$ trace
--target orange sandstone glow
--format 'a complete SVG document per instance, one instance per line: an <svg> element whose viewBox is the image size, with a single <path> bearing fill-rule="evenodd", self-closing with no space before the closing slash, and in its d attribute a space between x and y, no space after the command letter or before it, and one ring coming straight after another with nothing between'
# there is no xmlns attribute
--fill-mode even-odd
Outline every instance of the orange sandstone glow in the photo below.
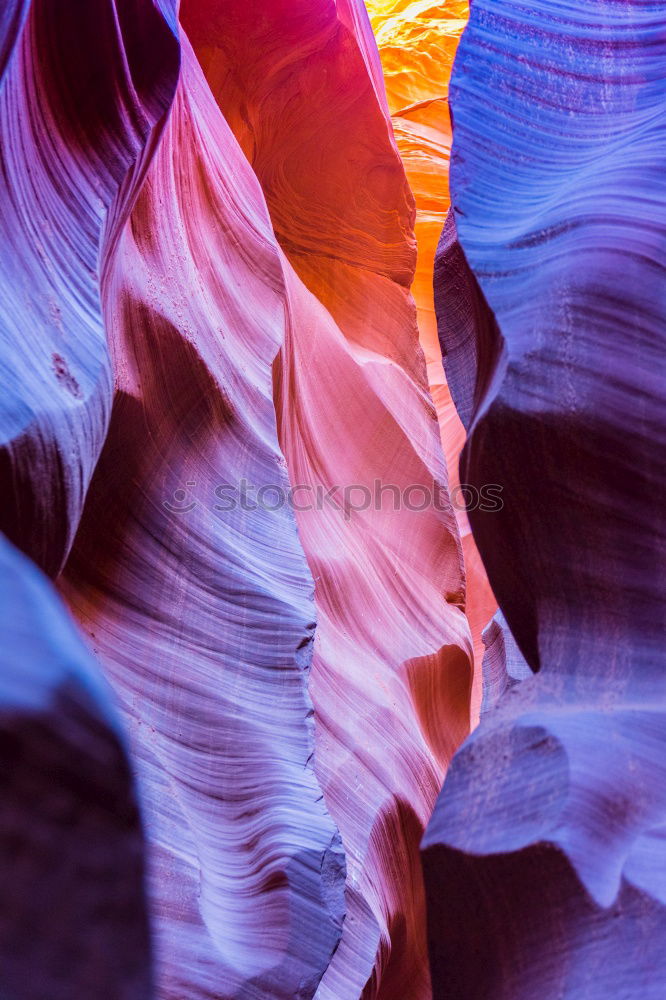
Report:
<svg viewBox="0 0 666 1000"><path fill-rule="evenodd" d="M435 318L432 281L435 251L449 205L448 172L451 143L451 127L448 106L448 83L458 42L468 18L469 4L464 0L446 0L438 5L426 0L367 0L366 4L382 61L387 97L398 147L416 203L415 232L418 250L416 273L411 290L417 307L419 337L426 359L429 385L437 412L442 443L448 466L450 489L454 495L458 481L458 459L465 440L465 432L452 401L444 374ZM478 716L483 648L481 633L497 607L471 533L465 511L456 506L465 559L467 582L467 613L473 637L475 656L475 680L472 709L473 719Z"/></svg>

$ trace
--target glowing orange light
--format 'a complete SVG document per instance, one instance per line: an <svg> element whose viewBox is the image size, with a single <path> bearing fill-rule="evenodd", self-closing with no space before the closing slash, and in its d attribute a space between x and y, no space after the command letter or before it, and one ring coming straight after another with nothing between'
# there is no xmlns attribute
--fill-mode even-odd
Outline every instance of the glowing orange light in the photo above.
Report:
<svg viewBox="0 0 666 1000"><path fill-rule="evenodd" d="M458 483L458 460L465 436L445 381L435 319L432 284L435 252L449 204L448 174L451 143L451 130L448 106L448 85L457 45L468 18L469 6L466 0L447 0L441 4L428 0L367 0L366 4L379 49L396 140L416 203L415 232L418 250L417 267L412 290L417 308L420 341L425 354L431 393L437 409L442 443L448 464L451 489ZM480 695L481 631L497 608L463 511L459 519L467 572L467 611L475 647L475 693L473 709L477 709Z"/></svg>

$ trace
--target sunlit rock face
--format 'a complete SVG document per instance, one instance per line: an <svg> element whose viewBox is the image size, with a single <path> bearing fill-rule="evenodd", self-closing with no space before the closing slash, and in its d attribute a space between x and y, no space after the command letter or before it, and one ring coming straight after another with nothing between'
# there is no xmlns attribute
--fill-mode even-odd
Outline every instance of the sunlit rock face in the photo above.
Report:
<svg viewBox="0 0 666 1000"><path fill-rule="evenodd" d="M367 5L382 61L387 98L396 139L417 207L415 230L418 247L418 263L412 288L419 315L419 331L429 365L430 384L442 387L441 359L437 339L433 304L432 277L435 251L448 205L448 168L451 140L451 132L448 107L448 81L459 37L467 21L468 4L460 0L434 5L423 0L415 3L408 0L369 0Z"/></svg>
<svg viewBox="0 0 666 1000"><path fill-rule="evenodd" d="M437 410L441 439L448 466L450 490L456 511L464 551L466 574L466 611L473 637L476 667L472 714L477 714L481 694L482 631L497 607L471 533L465 507L472 497L460 489L458 467L460 453L465 441L465 431L451 396L444 374L433 301L433 272L435 253L449 203L448 176L451 140L451 130L448 103L448 82L457 45L468 16L468 2L453 0L434 5L423 0L370 0L367 4L382 62L388 102L397 145L416 204L415 233L418 247L417 262L412 291L417 308L419 336L426 358L429 387Z"/></svg>
<svg viewBox="0 0 666 1000"><path fill-rule="evenodd" d="M663 994L666 846L664 652L663 440L666 192L663 135L665 121L663 4L538 3L523 5L476 0L458 54L450 93L455 124L452 187L462 289L472 309L475 289L486 298L467 372L462 361L471 313L459 310L459 324L441 303L441 334L456 360L448 372L454 398L473 400L461 473L472 483L494 480L504 485L505 510L489 517L477 512L469 515L495 594L533 675L505 692L454 760L424 842L434 996L487 1000L526 1000L542 996L586 1000L614 995L655 1000ZM494 364L480 379L473 357L488 359L488 337Z"/></svg>
<svg viewBox="0 0 666 1000"><path fill-rule="evenodd" d="M0 959L3 995L21 1000L69 1000L73 997L99 997L105 1000L148 1000L152 996L148 918L143 881L142 836L128 757L108 688L101 680L95 659L85 646L51 584L28 559L0 535L0 747L0 889L3 895L0 916Z"/></svg>

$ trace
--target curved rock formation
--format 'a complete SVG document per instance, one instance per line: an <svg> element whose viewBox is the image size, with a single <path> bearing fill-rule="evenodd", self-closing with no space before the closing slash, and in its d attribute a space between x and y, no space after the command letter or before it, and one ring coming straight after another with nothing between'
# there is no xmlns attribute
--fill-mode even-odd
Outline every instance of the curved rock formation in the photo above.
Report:
<svg viewBox="0 0 666 1000"><path fill-rule="evenodd" d="M4 396L0 410L0 479L3 500L0 528L50 574L59 572L73 539L89 481L104 438L111 405L112 380L99 299L99 275L117 231L126 216L150 150L150 140L171 99L177 76L178 52L172 29L150 0L136 0L116 6L106 0L94 0L81 6L48 0L34 0L29 5L5 4L0 23L4 69L0 99L0 250L4 262L0 273L0 362Z"/></svg>
<svg viewBox="0 0 666 1000"><path fill-rule="evenodd" d="M244 2L216 4L187 0L182 16L212 89L263 187L276 236L283 250L288 299L287 337L275 375L279 432L292 484L302 489L296 503L300 536L314 577L318 622L310 686L316 717L316 769L328 807L341 832L347 860L347 914L340 945L317 993L319 999L429 997L418 843L450 756L469 728L470 643L464 614L461 555L417 333L413 303L407 291L414 269L413 204L394 142L365 11L361 3L265 3L260 17ZM392 509L409 486L418 509ZM318 494L335 497L317 509L302 509ZM377 503L376 484L387 488Z"/></svg>
<svg viewBox="0 0 666 1000"><path fill-rule="evenodd" d="M152 898L157 921L160 997L311 997L339 939L343 912L344 861L337 832L326 813L311 766L312 722L305 684L314 626L312 586L289 507L271 510L273 492L289 487L277 442L270 365L284 334L284 288L280 262L259 185L213 99L185 37L177 95L158 150L107 273L104 300L117 387L110 427L66 574L66 593L123 701L146 805L146 820L152 848ZM271 490L270 506L239 494L244 480L248 490Z"/></svg>
<svg viewBox="0 0 666 1000"><path fill-rule="evenodd" d="M505 694L522 681L532 676L532 672L518 648L501 611L499 609L484 631L483 636L485 651L483 662L483 697L480 711L482 716L495 707Z"/></svg>
<svg viewBox="0 0 666 1000"><path fill-rule="evenodd" d="M361 0L186 1L181 12L194 52L167 2L94 0L62 9L51 0L35 0L27 7L11 5L0 15L4 205L0 233L6 257L0 308L4 383L0 458L5 496L0 526L43 568L58 580L120 702L139 783L149 843L149 880L157 960L157 994L164 1000L372 1000L429 1000L424 893L418 846L449 760L468 730L472 646L465 612L462 555L409 287L414 273L413 201L393 137L376 45ZM144 965L125 989L126 970L145 955L145 932L130 913L134 941L97 993L129 997L149 985ZM93 934L105 923L83 906ZM119 892L141 866L118 874ZM295 493L309 490L314 503L304 507Z"/></svg>
<svg viewBox="0 0 666 1000"><path fill-rule="evenodd" d="M470 513L473 530L506 619L535 675L512 689L487 716L454 761L424 842L434 996L500 1000L535 998L661 998L665 973L661 940L666 924L664 884L666 707L661 677L664 643L663 435L666 423L663 405L665 158L661 137L665 120L663 4L538 3L527 5L476 0L457 58L451 90L455 123L452 188L463 270L468 264L479 286L496 320L495 362L475 403L461 474L472 483L497 482L505 487L502 513ZM479 378L471 369L459 385L451 367L452 392L464 398ZM488 331L476 326L477 345Z"/></svg>
<svg viewBox="0 0 666 1000"><path fill-rule="evenodd" d="M368 7L380 51L396 142L416 204L415 234L418 250L416 270L411 290L416 303L420 342L425 353L429 386L438 416L441 440L449 472L449 488L457 515L465 559L466 579L466 612L471 628L475 654L475 682L472 700L472 715L477 716L481 694L482 631L497 607L472 536L465 508L470 493L460 488L458 469L460 453L465 441L465 429L453 403L442 365L442 352L439 344L433 298L433 271L436 250L448 206L448 177L451 137L448 103L448 81L457 44L468 17L468 2L461 0L435 6L428 0L369 0Z"/></svg>
<svg viewBox="0 0 666 1000"><path fill-rule="evenodd" d="M278 371L279 430L292 481L308 489L303 498L332 490L337 503L297 512L300 534L315 579L318 622L311 685L317 723L316 767L330 810L342 833L348 864L347 917L341 945L317 995L323 998L360 996L374 997L429 996L418 844L440 786L445 766L469 727L469 642L464 614L454 602L461 602L460 558L453 514L440 485L441 509L393 510L394 492L412 487L418 507L443 474L433 423L431 452L422 451L398 421L414 413L412 427L418 426L418 392L403 368L376 352L354 350L329 315L293 275L290 281L290 324ZM347 505L338 483L356 483ZM374 498L368 509L357 509L364 496ZM377 483L386 490L381 502L375 503Z"/></svg>
<svg viewBox="0 0 666 1000"><path fill-rule="evenodd" d="M20 553L0 535L0 859L0 960L3 995L21 1000L69 1000L73 997L99 997L103 1000L148 1000L151 995L150 947L143 879L142 836L126 750L106 686L100 681L96 665L46 578Z"/></svg>

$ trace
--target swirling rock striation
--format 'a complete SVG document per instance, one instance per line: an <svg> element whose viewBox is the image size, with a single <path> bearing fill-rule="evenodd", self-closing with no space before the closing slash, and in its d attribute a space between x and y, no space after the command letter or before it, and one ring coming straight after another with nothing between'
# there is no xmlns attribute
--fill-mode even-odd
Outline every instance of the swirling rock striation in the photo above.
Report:
<svg viewBox="0 0 666 1000"><path fill-rule="evenodd" d="M59 573L73 539L91 474L103 443L111 405L112 379L99 299L99 275L118 227L122 225L151 149L151 143L173 94L178 70L178 48L171 26L150 0L136 0L116 6L104 0L94 0L84 5L60 4L52 0L34 0L28 5L8 4L2 15L4 73L0 91L0 230L0 375L4 387L0 415L0 480L3 498L0 528L51 575Z"/></svg>
<svg viewBox="0 0 666 1000"><path fill-rule="evenodd" d="M264 3L260 19L246 3L213 4L187 0L182 18L214 93L262 185L283 260L288 299L287 330L275 377L280 440L297 497L299 534L315 581L317 628L310 684L316 723L315 767L328 807L341 832L347 861L346 917L341 942L316 994L319 1000L428 998L423 891L417 847L449 758L469 727L470 640L463 609L464 585L457 525L448 496L434 409L430 401L409 286L414 271L413 204L395 144L365 9L358 3ZM397 501L410 486L418 511ZM318 490L334 502L311 503ZM377 501L376 483L387 490Z"/></svg>
<svg viewBox="0 0 666 1000"><path fill-rule="evenodd" d="M0 82L21 30L29 7L29 0L8 0L0 12Z"/></svg>
<svg viewBox="0 0 666 1000"><path fill-rule="evenodd" d="M157 995L164 1000L222 997L242 1000L428 999L424 893L417 848L449 759L469 729L470 637L465 613L462 556L409 288L414 272L413 202L394 141L376 48L364 5L356 0L184 3L183 19L196 55L168 3L94 1L61 9L49 0L3 10L0 106L3 166L2 376L8 390L1 411L2 529L58 582L116 694L129 734L148 836L150 900L154 925ZM129 899L123 958L95 990L130 997L149 989L138 853L125 860L110 852L69 871L91 935L107 933L88 879L91 870ZM139 844L137 812L124 812L132 791L109 750L107 784L92 770L90 794L106 791L129 842ZM284 501L289 485L343 494L341 501L293 513ZM60 963L49 996L80 985ZM86 767L86 719L71 735ZM49 627L48 607L35 614L35 629Z"/></svg>
<svg viewBox="0 0 666 1000"><path fill-rule="evenodd" d="M101 681L94 661L49 582L29 560L0 535L0 623L3 639L0 654L0 887L0 960L3 995L18 1000L67 999L94 996L106 1000L149 1000L152 993L148 920L143 880L143 840L126 747L106 685Z"/></svg>
<svg viewBox="0 0 666 1000"><path fill-rule="evenodd" d="M417 264L411 289L416 305L420 341L425 355L429 387L437 411L441 440L447 463L449 491L453 500L463 547L466 576L465 608L472 634L475 657L475 681L472 698L472 715L476 718L480 700L483 650L482 631L497 607L472 536L465 508L469 493L460 489L458 470L460 453L465 441L465 429L454 404L444 373L433 299L433 270L436 249L448 207L448 178L451 136L448 102L448 82L457 44L468 17L468 3L464 0L454 0L435 6L427 0L369 0L368 7L381 57L395 139L416 204L415 233L417 244Z"/></svg>
<svg viewBox="0 0 666 1000"><path fill-rule="evenodd" d="M130 730L145 801L151 848L152 902L157 921L158 991L161 997L311 998L339 939L343 915L344 860L337 832L326 811L312 768L312 712L305 687L314 626L312 587L290 508L244 502L238 487L287 490L288 480L277 442L270 367L284 333L284 286L278 253L259 185L215 103L184 35L181 74L168 125L107 273L104 300L117 387L110 427L66 574L65 591L120 696Z"/></svg>
<svg viewBox="0 0 666 1000"><path fill-rule="evenodd" d="M423 845L435 997L513 1000L532 998L661 998L665 973L661 941L666 925L664 878L666 699L663 686L664 614L663 452L666 183L662 136L665 123L663 4L540 2L529 5L476 0L456 61L451 91L455 124L452 193L463 270L469 264L474 278L497 324L496 359L473 406L470 437L462 457L462 474L471 482L496 481L505 487L502 513L470 515L475 537L508 624L535 675L508 691L454 759ZM452 392L468 399L478 374L470 369L457 384L451 367ZM476 349L488 330L475 323ZM452 324L443 301L443 331Z"/></svg>

